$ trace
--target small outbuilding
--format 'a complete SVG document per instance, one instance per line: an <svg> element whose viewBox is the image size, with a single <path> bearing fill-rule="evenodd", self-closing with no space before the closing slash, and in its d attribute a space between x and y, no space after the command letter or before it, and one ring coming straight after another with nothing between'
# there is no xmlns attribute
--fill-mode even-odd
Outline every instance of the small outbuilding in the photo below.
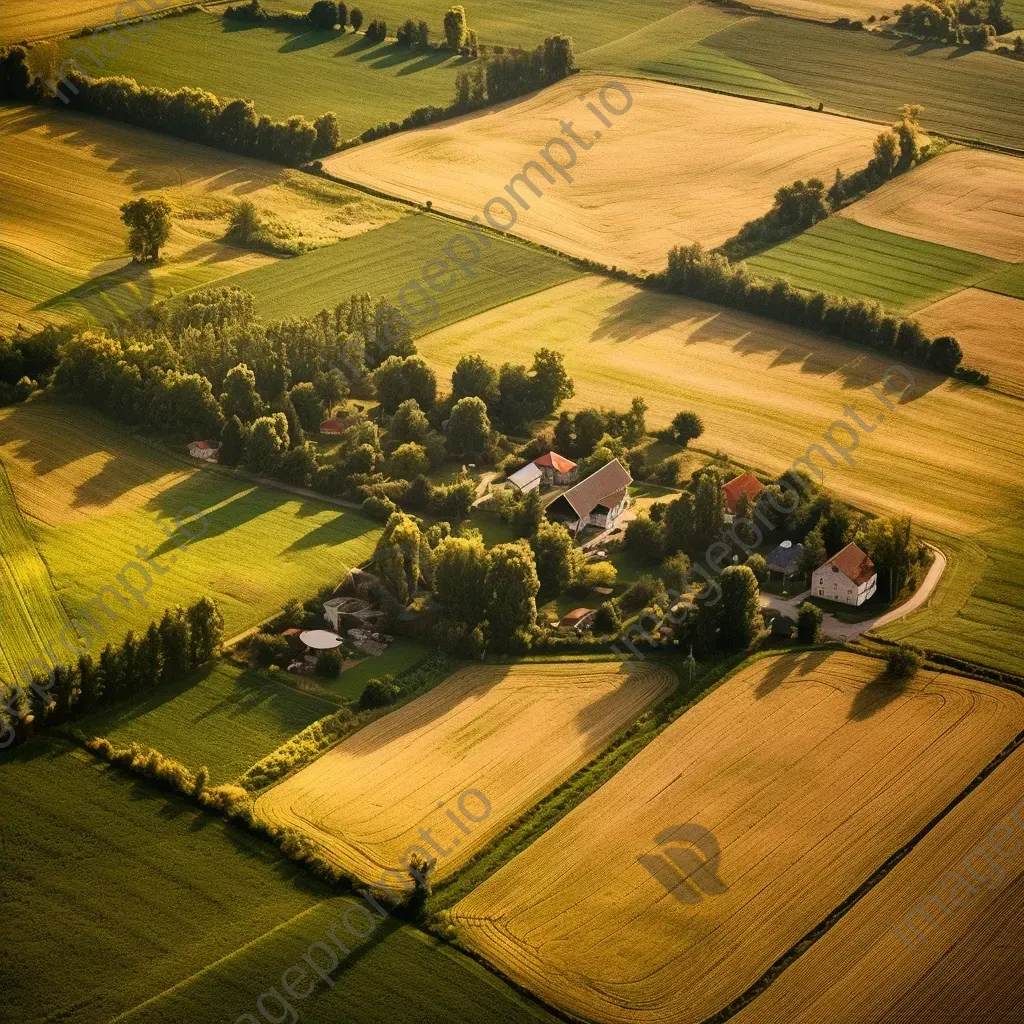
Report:
<svg viewBox="0 0 1024 1024"><path fill-rule="evenodd" d="M722 484L726 515L734 517L737 513L741 496L746 496L752 503L765 489L764 485L751 472L745 472Z"/></svg>
<svg viewBox="0 0 1024 1024"><path fill-rule="evenodd" d="M802 544L793 544L790 540L785 540L768 554L766 561L769 571L778 573L785 577L789 577L797 574L799 564L803 554L804 548Z"/></svg>
<svg viewBox="0 0 1024 1024"><path fill-rule="evenodd" d="M191 457L207 461L216 461L219 453L219 445L214 445L206 441L193 441L188 446L188 450Z"/></svg>
<svg viewBox="0 0 1024 1024"><path fill-rule="evenodd" d="M508 476L507 481L522 494L528 493L540 487L543 475L540 469L533 463L529 463Z"/></svg>
<svg viewBox="0 0 1024 1024"><path fill-rule="evenodd" d="M852 542L812 573L812 591L817 597L849 605L860 606L875 594L877 587L877 572L870 557L855 543Z"/></svg>
<svg viewBox="0 0 1024 1024"><path fill-rule="evenodd" d="M347 427L351 425L354 421L352 417L339 417L335 416L321 422L319 429L320 434L331 434L338 435L342 434Z"/></svg>
<svg viewBox="0 0 1024 1024"><path fill-rule="evenodd" d="M587 628L596 614L596 610L582 607L573 610L562 617L558 624L559 628L570 628L579 633Z"/></svg>
<svg viewBox="0 0 1024 1024"><path fill-rule="evenodd" d="M344 644L342 638L335 633L327 630L316 629L304 631L299 635L300 641L312 652L336 649Z"/></svg>
<svg viewBox="0 0 1024 1024"><path fill-rule="evenodd" d="M543 483L547 486L564 486L574 483L578 476L578 469L576 463L552 451L534 460L533 465L540 469L543 475Z"/></svg>

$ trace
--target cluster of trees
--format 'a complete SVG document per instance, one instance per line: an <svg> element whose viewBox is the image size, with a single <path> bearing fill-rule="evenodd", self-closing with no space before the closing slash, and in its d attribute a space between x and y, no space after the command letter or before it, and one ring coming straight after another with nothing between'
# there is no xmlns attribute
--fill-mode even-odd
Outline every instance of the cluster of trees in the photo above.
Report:
<svg viewBox="0 0 1024 1024"><path fill-rule="evenodd" d="M0 405L24 401L38 388L48 383L59 361L59 350L62 343L73 335L72 328L48 325L40 331L31 335L17 334L12 336L0 335Z"/></svg>
<svg viewBox="0 0 1024 1024"><path fill-rule="evenodd" d="M140 638L129 632L118 647L107 644L97 659L88 653L82 653L74 664L55 666L49 679L36 672L26 685L0 683L0 721L15 728L30 713L37 723L61 724L106 704L176 682L186 674L212 661L219 652L223 636L223 617L215 602L205 596L186 609L179 607L166 610L159 623L153 622Z"/></svg>
<svg viewBox="0 0 1024 1024"><path fill-rule="evenodd" d="M951 44L984 48L991 37L1013 31L1013 20L1003 12L1003 0L917 0L917 2L905 4L898 12L896 27L899 31L925 38L940 39Z"/></svg>
<svg viewBox="0 0 1024 1024"><path fill-rule="evenodd" d="M887 181L894 175L908 170L927 155L926 136L920 122L922 107L918 105L904 105L900 122L879 134L874 143L874 155L865 168L845 177L839 168L832 184L828 189L821 179L798 180L776 191L772 208L763 216L743 225L739 232L716 250L733 261L744 259L800 233Z"/></svg>
<svg viewBox="0 0 1024 1024"><path fill-rule="evenodd" d="M870 347L946 374L957 373L984 384L988 377L975 371L959 371L963 351L955 338L948 336L930 339L917 321L890 314L878 303L815 292L802 292L785 281L764 281L751 275L743 263L734 264L722 253L709 253L699 244L674 248L669 252L667 270L648 280L675 293L700 298L841 338L849 342Z"/></svg>
<svg viewBox="0 0 1024 1024"><path fill-rule="evenodd" d="M462 112L473 109L487 103L498 103L547 86L568 76L576 70L571 37L557 35L547 38L533 50L527 51L516 48L508 50L494 46L492 54L472 71L462 71L456 79L455 111Z"/></svg>
<svg viewBox="0 0 1024 1024"><path fill-rule="evenodd" d="M430 39L429 24L425 21L414 22L410 17L396 31L396 43L401 46L425 48L429 47Z"/></svg>
<svg viewBox="0 0 1024 1024"><path fill-rule="evenodd" d="M207 145L296 167L336 150L341 142L339 122L335 113L325 113L313 121L296 116L282 122L258 115L251 101L240 99L225 102L206 90L188 87L173 90L139 85L135 80L124 76L94 77L76 64L57 84L70 107ZM48 90L37 80L33 80L25 47L15 46L0 54L0 99L39 102L48 98ZM104 70L98 57L98 67L89 70L95 72Z"/></svg>
<svg viewBox="0 0 1024 1024"><path fill-rule="evenodd" d="M331 30L337 28L344 32L347 24L351 25L353 31L358 32L364 20L362 11L358 8L352 8L350 12L345 3L332 0L316 0L306 14L290 11L271 13L265 10L259 0L250 0L246 3L228 6L224 13L225 17L249 22L278 24L289 27L299 27L308 26L322 30Z"/></svg>

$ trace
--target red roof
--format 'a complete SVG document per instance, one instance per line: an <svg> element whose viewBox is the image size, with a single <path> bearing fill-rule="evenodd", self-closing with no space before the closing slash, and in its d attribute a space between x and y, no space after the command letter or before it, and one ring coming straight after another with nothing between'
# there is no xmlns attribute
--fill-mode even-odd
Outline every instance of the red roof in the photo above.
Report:
<svg viewBox="0 0 1024 1024"><path fill-rule="evenodd" d="M851 542L827 562L821 568L831 565L858 585L868 582L876 573L873 563L866 553L855 543Z"/></svg>
<svg viewBox="0 0 1024 1024"><path fill-rule="evenodd" d="M740 496L745 494L752 501L765 489L764 485L749 472L744 472L722 485L725 500L726 510L729 515L735 515Z"/></svg>
<svg viewBox="0 0 1024 1024"><path fill-rule="evenodd" d="M567 473L576 468L576 463L554 452L550 452L534 460L533 464L539 467L551 468L557 472L562 473Z"/></svg>
<svg viewBox="0 0 1024 1024"><path fill-rule="evenodd" d="M565 627L574 626L595 613L594 609L580 607L563 616L559 623L559 627Z"/></svg>
<svg viewBox="0 0 1024 1024"><path fill-rule="evenodd" d="M212 445L205 441L195 441L190 443L189 448L197 448L201 450L214 450L215 446Z"/></svg>
<svg viewBox="0 0 1024 1024"><path fill-rule="evenodd" d="M333 417L322 422L319 429L319 433L336 434L341 434L351 422L350 416L345 418Z"/></svg>

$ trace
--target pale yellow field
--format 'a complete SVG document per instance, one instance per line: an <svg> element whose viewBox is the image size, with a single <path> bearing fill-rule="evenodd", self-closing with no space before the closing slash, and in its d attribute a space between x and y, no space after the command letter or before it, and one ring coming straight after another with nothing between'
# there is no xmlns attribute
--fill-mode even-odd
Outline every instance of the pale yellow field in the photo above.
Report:
<svg viewBox="0 0 1024 1024"><path fill-rule="evenodd" d="M457 869L498 832L592 758L617 731L675 686L675 676L663 666L600 662L468 667L425 695L365 728L257 800L257 812L269 822L298 829L319 843L332 861L365 881L378 881L385 869L400 869L400 859L415 844L437 860L437 879ZM492 808L486 815L477 797L467 798L469 814L487 816L466 835L446 814L468 788L481 792ZM420 830L432 830L447 856L426 846Z"/></svg>
<svg viewBox="0 0 1024 1024"><path fill-rule="evenodd" d="M915 316L931 335L954 334L963 347L966 363L989 373L992 385L1019 397L1024 397L1024 300L976 289L965 289L916 312Z"/></svg>
<svg viewBox="0 0 1024 1024"><path fill-rule="evenodd" d="M346 151L324 161L331 174L467 217L484 216L484 207L495 195L505 198L519 214L511 232L572 254L635 270L660 271L672 246L698 240L712 247L730 237L745 221L766 213L779 186L814 174L830 180L838 166L848 171L866 164L878 126L849 119L629 78L632 106L605 128L577 97L582 94L596 104L606 77L580 73L527 99ZM514 188L530 209L523 209L504 189L559 131L560 118L574 124L573 130L592 148L579 154L571 185L557 176L550 184L534 169L530 176L543 193L540 197L520 182ZM624 96L611 89L607 98L616 109L625 106ZM500 224L508 224L509 214L496 205L490 211ZM556 146L551 157L566 164L570 157Z"/></svg>
<svg viewBox="0 0 1024 1024"><path fill-rule="evenodd" d="M872 3L867 0L743 0L748 6L757 10L768 11L796 18L819 21L832 22L841 17L846 17L852 20L861 20L866 22L869 16L891 13L893 7L883 3Z"/></svg>
<svg viewBox="0 0 1024 1024"><path fill-rule="evenodd" d="M865 225L1011 262L1024 262L1024 159L981 150L967 149L945 153L900 176L843 210L841 214Z"/></svg>
<svg viewBox="0 0 1024 1024"><path fill-rule="evenodd" d="M956 676L924 670L903 690L876 681L884 663L853 654L816 652L759 660L703 699L580 806L456 905L450 914L461 942L542 998L584 1019L619 1024L687 1024L704 1020L730 1003L939 812L1024 725L1024 699L1010 691ZM690 845L675 831L686 827L706 831Z"/></svg>
<svg viewBox="0 0 1024 1024"><path fill-rule="evenodd" d="M811 1024L840 1020L854 1024L904 1024L908 1022L1010 1024L1019 1021L1024 998L1024 973L1021 967L1020 921L1024 913L1024 852L1020 849L1024 821L1024 752L1018 750L957 807L953 809L892 872L734 1019L735 1024ZM916 908L924 908L934 923L917 914L906 920ZM959 875L968 884L958 889L953 874ZM991 861L974 854L979 848L989 853Z"/></svg>
<svg viewBox="0 0 1024 1024"><path fill-rule="evenodd" d="M10 288L0 292L0 328L16 322L40 322L45 316L36 306L66 291L69 278L83 282L74 291L94 301L107 290L132 288L148 302L174 288L195 286L273 261L273 257L222 244L229 214L237 199L251 198L267 219L294 242L314 247L365 231L404 215L400 208L346 188L290 170L109 121L52 109L6 108L0 111L0 186L5 200L0 211L0 244L34 267L38 293ZM127 230L120 220L119 205L140 195L165 197L174 210L174 225L161 265L151 270L132 266L126 250ZM54 274L51 290L46 271ZM45 318L54 319L52 307Z"/></svg>
<svg viewBox="0 0 1024 1024"><path fill-rule="evenodd" d="M5 0L0 27L0 42L7 43L26 41L75 32L85 27L96 27L106 24L117 24L119 3L108 0L57 0L51 3L41 3L37 0ZM123 12L128 18L185 4L189 0L164 0L163 4L147 3L136 4L136 9L125 7Z"/></svg>

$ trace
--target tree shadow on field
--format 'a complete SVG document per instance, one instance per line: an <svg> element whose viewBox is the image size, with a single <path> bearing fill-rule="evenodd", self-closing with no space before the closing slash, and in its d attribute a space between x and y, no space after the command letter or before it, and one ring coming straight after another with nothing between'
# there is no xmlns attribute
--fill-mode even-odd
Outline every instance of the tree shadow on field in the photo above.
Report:
<svg viewBox="0 0 1024 1024"><path fill-rule="evenodd" d="M347 527L357 521L352 512L339 511L337 515L328 522L323 523L294 541L284 550L282 554L296 553L318 547L348 543L366 535L376 532L378 527L371 525L360 531L353 531Z"/></svg>
<svg viewBox="0 0 1024 1024"><path fill-rule="evenodd" d="M759 700L769 695L786 682L795 678L808 675L821 667L828 659L832 651L812 651L804 653L783 655L773 660L771 665L759 683L754 692L755 699Z"/></svg>
<svg viewBox="0 0 1024 1024"><path fill-rule="evenodd" d="M403 68L397 72L398 76L410 75L442 65L453 55L449 52L443 51L432 51L421 55L419 59ZM414 56L420 52L414 51Z"/></svg>
<svg viewBox="0 0 1024 1024"><path fill-rule="evenodd" d="M334 57L343 57L355 53L367 50L380 44L375 41L367 39L365 35L355 35L347 45L333 54Z"/></svg>
<svg viewBox="0 0 1024 1024"><path fill-rule="evenodd" d="M910 680L893 678L887 674L884 666L875 678L858 690L851 705L848 718L852 721L862 721L868 719L905 694Z"/></svg>
<svg viewBox="0 0 1024 1024"><path fill-rule="evenodd" d="M340 35L339 31L319 29L305 32L292 36L279 48L278 53L289 53L309 49L338 39Z"/></svg>

